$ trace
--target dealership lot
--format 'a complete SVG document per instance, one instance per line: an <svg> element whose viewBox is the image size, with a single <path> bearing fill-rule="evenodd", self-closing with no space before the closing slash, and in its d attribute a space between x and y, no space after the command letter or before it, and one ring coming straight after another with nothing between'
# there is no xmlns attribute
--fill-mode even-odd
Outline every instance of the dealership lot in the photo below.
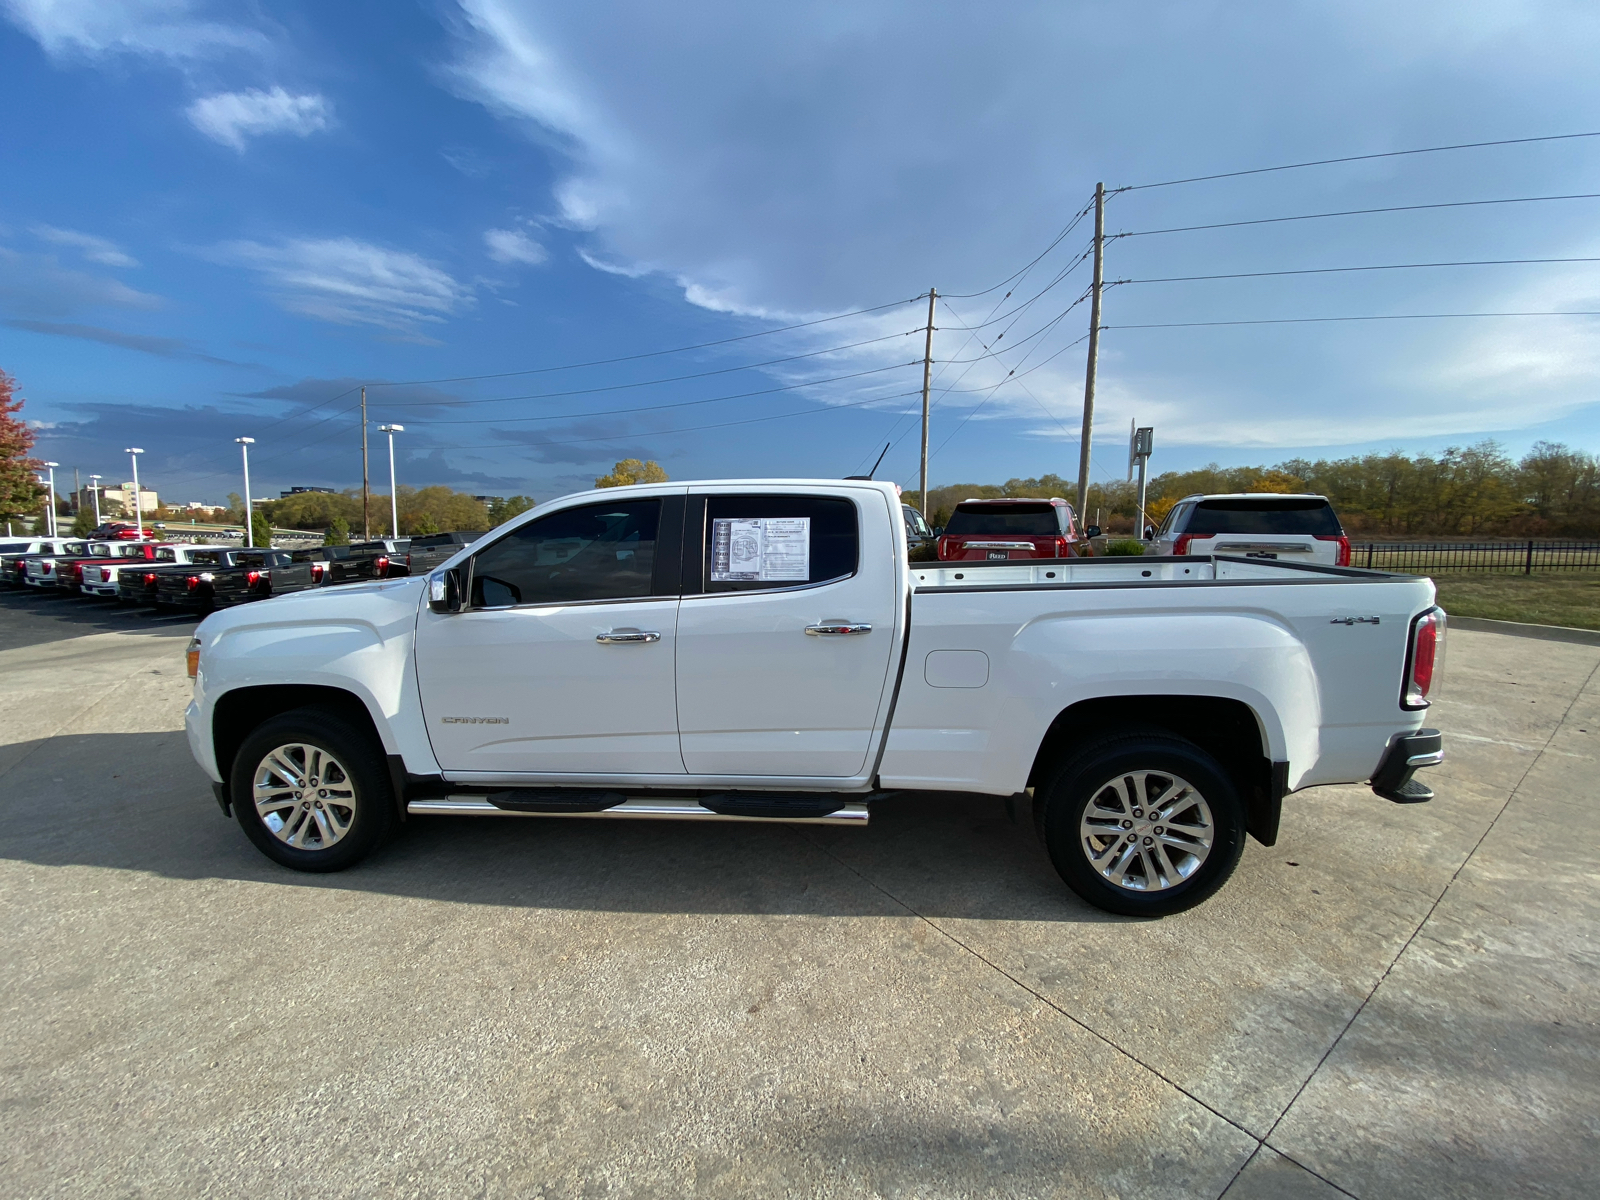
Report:
<svg viewBox="0 0 1600 1200"><path fill-rule="evenodd" d="M474 1195L1187 1196L1588 1196L1600 1192L1600 878L1595 774L1600 751L1600 647L1455 630L1436 723L1446 731L1447 764L1427 773L1439 796L1431 805L1395 807L1360 787L1320 789L1289 798L1278 846L1249 845L1235 881L1202 908L1155 923L1110 917L1077 901L1054 874L1025 814L983 797L882 804L868 830L545 820L413 819L402 837L352 872L316 878L274 868L220 814L181 734L186 620L149 621L112 608L9 593L0 597L0 889L4 909L0 1171L11 1194Z"/></svg>

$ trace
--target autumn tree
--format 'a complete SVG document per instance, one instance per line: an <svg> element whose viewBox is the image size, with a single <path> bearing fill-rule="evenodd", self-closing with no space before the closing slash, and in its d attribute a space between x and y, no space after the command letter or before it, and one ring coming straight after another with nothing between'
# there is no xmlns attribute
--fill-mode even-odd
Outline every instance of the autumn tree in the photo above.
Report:
<svg viewBox="0 0 1600 1200"><path fill-rule="evenodd" d="M31 513L37 509L45 490L37 481L37 473L42 467L41 462L29 455L36 438L19 415L25 400L16 394L15 379L0 369L0 519L10 519Z"/></svg>
<svg viewBox="0 0 1600 1200"><path fill-rule="evenodd" d="M595 488L606 488L648 483L660 483L670 480L664 469L655 460L643 461L636 459L628 459L617 462L612 473L595 478Z"/></svg>

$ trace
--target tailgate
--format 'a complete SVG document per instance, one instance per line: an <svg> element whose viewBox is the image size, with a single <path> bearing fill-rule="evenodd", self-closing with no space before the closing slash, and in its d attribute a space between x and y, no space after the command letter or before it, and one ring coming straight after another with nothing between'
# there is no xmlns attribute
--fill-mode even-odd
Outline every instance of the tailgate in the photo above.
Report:
<svg viewBox="0 0 1600 1200"><path fill-rule="evenodd" d="M1260 535L1220 534L1211 537L1190 539L1187 554L1209 554L1276 559L1290 562L1335 564L1338 556L1338 543L1300 534Z"/></svg>

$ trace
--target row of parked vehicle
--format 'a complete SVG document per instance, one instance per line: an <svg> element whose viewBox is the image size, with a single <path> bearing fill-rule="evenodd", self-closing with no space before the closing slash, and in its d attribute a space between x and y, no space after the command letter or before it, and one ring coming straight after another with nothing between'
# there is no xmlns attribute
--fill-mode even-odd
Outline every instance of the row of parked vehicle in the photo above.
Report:
<svg viewBox="0 0 1600 1200"><path fill-rule="evenodd" d="M0 586L115 600L120 603L204 612L314 588L427 572L480 535L473 533L448 533L293 550L237 548L143 539L135 527L112 522L97 529L87 538L36 538L0 540Z"/></svg>

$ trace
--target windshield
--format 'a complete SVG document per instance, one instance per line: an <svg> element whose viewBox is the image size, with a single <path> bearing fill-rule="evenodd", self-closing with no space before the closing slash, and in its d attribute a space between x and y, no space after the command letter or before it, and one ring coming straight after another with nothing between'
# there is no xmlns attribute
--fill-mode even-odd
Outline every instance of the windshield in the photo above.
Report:
<svg viewBox="0 0 1600 1200"><path fill-rule="evenodd" d="M1344 533L1329 502L1320 498L1290 498L1248 497L1237 499L1202 500L1196 504L1183 532L1195 536L1210 536L1218 534L1296 535L1339 537Z"/></svg>
<svg viewBox="0 0 1600 1200"><path fill-rule="evenodd" d="M1017 503L1003 505L969 504L958 505L946 529L946 534L963 535L1000 535L1055 536L1060 532L1055 506L1047 503Z"/></svg>

